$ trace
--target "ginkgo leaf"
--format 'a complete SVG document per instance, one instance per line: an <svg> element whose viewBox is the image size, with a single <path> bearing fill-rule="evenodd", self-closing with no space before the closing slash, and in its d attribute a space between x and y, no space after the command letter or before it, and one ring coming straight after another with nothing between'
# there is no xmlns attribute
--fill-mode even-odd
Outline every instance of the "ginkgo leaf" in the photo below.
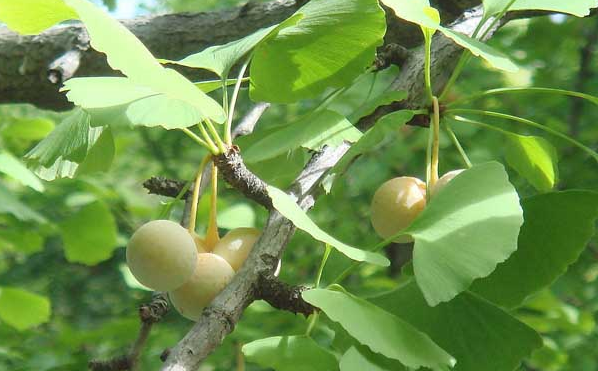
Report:
<svg viewBox="0 0 598 371"><path fill-rule="evenodd" d="M0 173L4 173L18 181L23 185L28 186L41 193L45 188L37 176L33 173L23 164L16 158L7 152L0 152Z"/></svg>
<svg viewBox="0 0 598 371"><path fill-rule="evenodd" d="M542 344L540 336L531 328L518 320L508 313L485 300L469 292L464 292L449 302L433 307L429 306L415 282L411 281L388 293L369 299L372 303L403 319L428 335L431 339L457 359L454 371L499 371L514 370L520 364L521 360Z"/></svg>
<svg viewBox="0 0 598 371"><path fill-rule="evenodd" d="M352 125L345 117L333 111L325 110L324 111L312 113L302 117L295 122L280 128L255 143L244 152L244 160L251 163L270 159L300 147L302 147L314 150L318 150L325 145L336 147L344 141L353 142L357 141L362 136L361 132Z"/></svg>
<svg viewBox="0 0 598 371"><path fill-rule="evenodd" d="M60 223L60 230L64 245L65 254L68 261L73 262L82 263L88 265L94 265L111 257L113 252L117 246L117 228L115 220L107 205L101 201L95 201L84 206L79 210L68 217Z"/></svg>
<svg viewBox="0 0 598 371"><path fill-rule="evenodd" d="M592 0L576 0L572 1L554 0L516 0L509 8L509 10L544 10L571 14L579 17L583 17L590 14L590 9L597 7L596 1ZM511 0L483 0L484 10L484 14L485 18L498 14L508 5Z"/></svg>
<svg viewBox="0 0 598 371"><path fill-rule="evenodd" d="M373 63L377 46L381 45L386 27L384 12L380 7L377 0L311 0L294 14L302 16L294 25L281 29L277 35L258 45L254 51L250 74L251 78L250 97L255 101L265 101L283 103L289 103L302 99L315 97L322 93L326 88L347 86L359 75Z"/></svg>
<svg viewBox="0 0 598 371"><path fill-rule="evenodd" d="M212 46L198 53L186 57L178 61L160 60L164 63L173 63L189 67L206 69L211 71L222 77L226 77L233 66L242 58L262 42L273 36L281 29L294 25L297 21L303 17L301 14L295 14L280 24L261 29L241 39L233 41L223 45Z"/></svg>
<svg viewBox="0 0 598 371"><path fill-rule="evenodd" d="M108 62L112 68L122 71L129 78L133 84L153 90L156 94L163 94L176 103L170 105L170 109L188 105L194 110L196 115L202 118L208 118L216 122L222 122L225 116L222 108L218 103L201 91L192 83L175 70L163 68L160 64L143 44L126 28L97 7L86 0L65 0L79 15L86 27L90 37L92 47L97 50L106 54ZM69 90L73 91L73 85Z"/></svg>
<svg viewBox="0 0 598 371"><path fill-rule="evenodd" d="M298 228L308 233L315 239L326 243L334 247L340 252L351 259L357 261L362 261L381 266L388 266L390 263L386 257L374 252L357 249L342 242L331 236L318 227L296 203L291 197L284 192L272 186L268 186L268 193L272 200L274 208L293 223Z"/></svg>
<svg viewBox="0 0 598 371"><path fill-rule="evenodd" d="M415 241L413 256L413 263L416 280L428 303L433 306L451 299L468 288L475 279L488 276L498 264L506 260L517 248L517 240L523 220L522 210L519 204L519 198L502 165L496 162L490 162L485 164L477 165L459 174L435 195L412 224L403 233L412 236Z"/></svg>
<svg viewBox="0 0 598 371"><path fill-rule="evenodd" d="M338 363L334 354L320 346L312 338L305 336L277 336L253 341L243 346L242 350L248 361L259 364L264 367L273 369L277 371L303 371L309 369L321 371L334 371L338 370Z"/></svg>
<svg viewBox="0 0 598 371"><path fill-rule="evenodd" d="M598 217L598 192L579 190L547 193L524 199L522 203L525 220L520 232L517 251L505 262L497 266L496 270L489 276L474 282L471 289L487 299L499 305L510 308L520 305L526 298L552 283L560 276L565 273L568 267L577 260L595 232L595 222Z"/></svg>
<svg viewBox="0 0 598 371"><path fill-rule="evenodd" d="M64 0L0 0L0 21L5 23L11 29L21 34L30 35L37 34L54 25L65 20L78 19L77 13L71 8L64 3Z"/></svg>
<svg viewBox="0 0 598 371"><path fill-rule="evenodd" d="M558 158L556 149L552 144L542 137L517 135L518 134L508 134L505 149L505 157L509 165L515 169L520 175L528 180L532 186L539 191L544 192L551 190L554 186L558 176Z"/></svg>
<svg viewBox="0 0 598 371"><path fill-rule="evenodd" d="M427 367L436 371L448 371L455 363L454 358L431 340L428 336L400 318L367 301L345 292L334 289L312 289L302 293L304 300L320 309L333 321L337 322L354 338L375 352L399 361L404 365L411 368Z"/></svg>
<svg viewBox="0 0 598 371"><path fill-rule="evenodd" d="M48 298L25 290L20 288L12 287L0 287L0 320L6 323L20 331L39 325L48 321L50 317L51 311L50 302Z"/></svg>

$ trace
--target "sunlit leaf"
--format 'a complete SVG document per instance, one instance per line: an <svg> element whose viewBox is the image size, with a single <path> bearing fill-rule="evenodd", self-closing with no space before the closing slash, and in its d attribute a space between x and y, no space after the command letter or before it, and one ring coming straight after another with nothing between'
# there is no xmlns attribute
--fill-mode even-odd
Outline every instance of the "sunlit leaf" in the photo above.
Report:
<svg viewBox="0 0 598 371"><path fill-rule="evenodd" d="M333 371L338 370L338 363L334 354L318 345L314 340L309 337L303 336L277 336L253 341L243 346L242 350L248 361L276 371L304 371L310 369L321 371Z"/></svg>
<svg viewBox="0 0 598 371"><path fill-rule="evenodd" d="M335 147L339 146L343 141L354 142L358 140L361 136L361 132L357 129L343 116L333 111L326 110L304 116L295 122L283 127L279 128L261 140L255 143L244 152L244 160L250 163L270 159L300 147L302 147L314 150L318 150L325 145Z"/></svg>
<svg viewBox="0 0 598 371"><path fill-rule="evenodd" d="M272 200L274 208L284 216L293 222L296 227L308 233L315 239L326 243L334 247L340 252L353 260L366 262L377 265L388 266L389 262L387 258L377 253L358 249L339 241L319 228L295 202L291 197L284 192L274 187L268 186L268 193Z"/></svg>
<svg viewBox="0 0 598 371"><path fill-rule="evenodd" d="M404 232L415 239L413 263L416 280L428 303L433 306L450 300L463 291L477 278L486 277L496 268L497 264L506 260L517 248L517 239L523 218L518 196L514 188L509 182L504 167L495 161L475 166L459 174L435 195L423 211Z"/></svg>
<svg viewBox="0 0 598 371"><path fill-rule="evenodd" d="M133 84L150 89L159 94L164 94L171 100L178 102L180 106L188 106L187 110L193 109L200 118L209 118L216 122L222 122L224 118L224 112L218 103L195 87L192 83L175 70L163 68L144 45L126 28L97 7L86 0L65 0L79 15L86 27L90 37L93 48L106 54L108 62L112 68L122 71L129 78Z"/></svg>
<svg viewBox="0 0 598 371"><path fill-rule="evenodd" d="M116 239L117 235L117 228L115 220L107 205L100 201L96 201L84 206L76 212L72 214L60 223L60 229L66 257L69 262L93 265L110 258L117 245Z"/></svg>
<svg viewBox="0 0 598 371"><path fill-rule="evenodd" d="M594 0L576 0L572 1L554 0L517 0L510 6L509 10L543 10L566 13L582 17L586 16L590 14L590 9L595 8L597 5ZM485 12L485 18L500 13L508 4L511 0L483 0Z"/></svg>
<svg viewBox="0 0 598 371"><path fill-rule="evenodd" d="M450 355L432 341L428 336L400 318L367 301L340 290L320 289L313 289L302 293L303 298L309 303L319 308L332 320L339 323L350 335L373 351L399 361L406 366L412 368L427 367L436 371L449 371L456 361Z"/></svg>
<svg viewBox="0 0 598 371"><path fill-rule="evenodd" d="M89 127L90 117L86 112L80 109L76 109L73 113L64 119L51 133L34 147L25 157L28 161L38 163L45 167L49 167L53 165L59 157L77 162L82 162L87 152Z"/></svg>
<svg viewBox="0 0 598 371"><path fill-rule="evenodd" d="M370 67L374 60L376 47L381 45L386 26L384 13L376 0L311 0L294 14L303 17L294 25L283 29L274 37L261 44L255 49L250 72L251 80L250 95L253 100L286 103L317 96L329 87L341 87L349 85L353 79Z"/></svg>
<svg viewBox="0 0 598 371"><path fill-rule="evenodd" d="M260 43L275 35L281 29L294 25L303 16L300 14L295 14L280 24L261 29L241 39L233 41L223 45L211 46L200 52L189 56L178 61L161 60L167 63L174 63L189 67L206 69L211 71L222 77L226 77L233 66Z"/></svg>
<svg viewBox="0 0 598 371"><path fill-rule="evenodd" d="M492 47L468 36L444 27L439 27L439 29L443 34L451 39L461 46L469 50L474 55L482 58L492 66L492 67L509 72L517 72L519 69L516 64L511 61L507 56Z"/></svg>
<svg viewBox="0 0 598 371"><path fill-rule="evenodd" d="M415 282L411 282L398 289L370 300L376 305L403 319L428 335L436 343L456 358L455 371L496 371L515 370L521 361L542 344L540 336L532 329L501 309L469 292L464 292L449 302L433 307L429 306Z"/></svg>
<svg viewBox="0 0 598 371"><path fill-rule="evenodd" d="M40 33L46 29L60 22L71 19L77 19L78 17L76 12L64 3L64 0L0 0L0 21L5 23L11 29L21 34L30 35Z"/></svg>
<svg viewBox="0 0 598 371"><path fill-rule="evenodd" d="M21 331L37 326L48 321L51 313L50 302L47 297L42 296L16 287L0 287L0 320L5 323Z"/></svg>
<svg viewBox="0 0 598 371"><path fill-rule="evenodd" d="M499 265L491 275L472 284L472 290L501 306L510 307L517 307L530 295L551 284L575 262L594 234L595 222L598 217L598 193L589 191L573 190L569 191L548 193L524 199L522 203L525 219L519 238L517 251L505 262Z"/></svg>
<svg viewBox="0 0 598 371"><path fill-rule="evenodd" d="M509 165L515 169L521 176L525 178L539 191L545 192L551 190L554 186L558 176L558 156L555 147L549 142L541 137L512 134L507 136L507 141L505 147L505 157Z"/></svg>
<svg viewBox="0 0 598 371"><path fill-rule="evenodd" d="M115 145L113 135L111 129L108 127L101 130L96 130L97 139L93 140L94 144L90 148L85 159L76 170L76 175L89 174L100 172L106 172L110 167L114 158L115 152Z"/></svg>
<svg viewBox="0 0 598 371"><path fill-rule="evenodd" d="M33 173L23 164L16 158L7 152L0 152L0 173L3 173L13 178L22 184L28 186L41 193L44 189L44 186L37 176Z"/></svg>
<svg viewBox="0 0 598 371"><path fill-rule="evenodd" d="M368 353L368 348L363 347L359 350L354 346L352 346L344 353L339 363L340 371L361 371L365 370L372 371L400 371L405 369L402 365L392 364L390 365L384 364L385 359L381 361L381 356L370 351Z"/></svg>

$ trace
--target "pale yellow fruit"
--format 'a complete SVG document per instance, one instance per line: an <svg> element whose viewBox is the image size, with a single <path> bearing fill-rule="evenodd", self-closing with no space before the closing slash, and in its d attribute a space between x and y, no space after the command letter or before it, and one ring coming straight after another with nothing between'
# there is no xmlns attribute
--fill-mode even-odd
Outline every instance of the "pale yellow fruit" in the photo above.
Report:
<svg viewBox="0 0 598 371"><path fill-rule="evenodd" d="M207 248L207 246L205 240L198 235L199 234L193 233L193 239L198 253L206 253L211 251Z"/></svg>
<svg viewBox="0 0 598 371"><path fill-rule="evenodd" d="M235 271L239 270L247 258L253 246L261 234L261 232L254 228L237 228L230 231L214 246L213 253L219 255L227 261Z"/></svg>
<svg viewBox="0 0 598 371"><path fill-rule="evenodd" d="M385 239L390 237L409 226L426 206L426 184L419 179L412 177L396 177L382 184L375 193L371 205L371 222L377 234L381 237ZM410 236L405 235L398 238L393 242L405 243L414 241Z"/></svg>
<svg viewBox="0 0 598 371"><path fill-rule="evenodd" d="M175 290L169 292L169 297L173 305L179 313L190 320L197 321L201 315L203 310L226 286L231 280L235 273L231 266L220 256L210 253L198 254L195 271L188 281Z"/></svg>
<svg viewBox="0 0 598 371"><path fill-rule="evenodd" d="M453 170L448 172L441 176L431 189L430 192L430 196L432 197L434 196L443 188L454 178L465 170L466 169L456 169L458 170Z"/></svg>
<svg viewBox="0 0 598 371"><path fill-rule="evenodd" d="M198 253L193 239L187 230L176 223L168 220L154 220L145 224L135 231L127 246L126 253L127 263L132 273L140 283L156 291L167 291L175 289L187 281L194 271Z"/></svg>

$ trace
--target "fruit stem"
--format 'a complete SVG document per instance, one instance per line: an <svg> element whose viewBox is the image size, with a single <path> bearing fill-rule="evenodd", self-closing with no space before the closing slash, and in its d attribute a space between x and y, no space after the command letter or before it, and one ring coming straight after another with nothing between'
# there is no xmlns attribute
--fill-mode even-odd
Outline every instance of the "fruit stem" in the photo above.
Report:
<svg viewBox="0 0 598 371"><path fill-rule="evenodd" d="M448 122L445 121L444 124L445 129L447 132L451 140L461 156L467 168L471 168L472 164L464 149L463 148L455 134L451 128Z"/></svg>
<svg viewBox="0 0 598 371"><path fill-rule="evenodd" d="M199 194L203 172L206 166L211 159L211 155L206 155L201 162L195 179L194 184L192 198L192 202L190 214L190 219L188 229L189 233L193 235L195 231L197 213L199 198Z"/></svg>
<svg viewBox="0 0 598 371"><path fill-rule="evenodd" d="M433 187L438 180L439 147L440 116L439 103L437 97L434 96L432 99L433 105L433 118L432 122L433 140L432 146L431 165L431 170L430 187Z"/></svg>
<svg viewBox="0 0 598 371"><path fill-rule="evenodd" d="M217 181L218 169L212 161L211 182L211 186L212 190L211 195L209 218L205 241L208 249L212 250L216 244L220 239L218 232L217 217Z"/></svg>
<svg viewBox="0 0 598 371"><path fill-rule="evenodd" d="M215 143L214 142L209 135L205 128L203 123L201 122L197 124L197 125L202 135L207 143L209 144L212 154L217 155L219 150Z"/></svg>
<svg viewBox="0 0 598 371"><path fill-rule="evenodd" d="M226 146L220 137L211 120L207 118L206 117L205 122L205 123L208 129L212 135L215 141L220 152L218 153L226 153Z"/></svg>
<svg viewBox="0 0 598 371"><path fill-rule="evenodd" d="M317 323L319 315L319 312L314 312L310 317L306 331L305 336L309 337L314 328Z"/></svg>
<svg viewBox="0 0 598 371"><path fill-rule="evenodd" d="M315 285L317 289L320 285L321 278L323 274L323 271L332 248L329 244L325 244L325 251L320 264L316 278Z"/></svg>
<svg viewBox="0 0 598 371"><path fill-rule="evenodd" d="M227 119L225 124L224 133L224 141L228 146L232 146L232 122L235 110L236 103L245 72L249 63L251 59L250 55L243 64L239 72L238 76L233 92L227 114Z"/></svg>
<svg viewBox="0 0 598 371"><path fill-rule="evenodd" d="M211 152L213 153L217 152L217 148L212 141L212 143L211 143L204 140L198 136L190 130L186 128L184 128L180 130L196 142L202 146L206 148ZM208 139L210 138L207 138L204 135L204 138Z"/></svg>

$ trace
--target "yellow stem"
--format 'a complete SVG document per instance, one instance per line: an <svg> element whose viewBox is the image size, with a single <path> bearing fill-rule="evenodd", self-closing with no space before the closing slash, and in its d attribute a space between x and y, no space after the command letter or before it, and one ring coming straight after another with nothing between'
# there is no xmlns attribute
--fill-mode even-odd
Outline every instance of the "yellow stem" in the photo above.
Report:
<svg viewBox="0 0 598 371"><path fill-rule="evenodd" d="M211 138L207 131L206 130L203 123L196 124L205 140L209 145L211 149L212 154L214 155L218 155L219 153L219 149L218 147Z"/></svg>
<svg viewBox="0 0 598 371"><path fill-rule="evenodd" d="M205 241L206 241L206 245L211 251L215 245L220 239L218 231L217 218L217 181L218 169L212 161L211 184L212 189L210 209L208 225Z"/></svg>
<svg viewBox="0 0 598 371"><path fill-rule="evenodd" d="M199 194L203 172L206 166L212 157L209 154L205 156L200 164L195 180L194 185L192 197L192 202L190 214L190 219L188 229L189 233L193 235L195 231L197 213L199 198Z"/></svg>
<svg viewBox="0 0 598 371"><path fill-rule="evenodd" d="M432 127L433 133L433 138L432 149L431 164L430 185L429 183L430 188L434 186L438 179L439 148L439 127L440 122L439 103L437 97L434 96L432 99L434 112L433 113Z"/></svg>

